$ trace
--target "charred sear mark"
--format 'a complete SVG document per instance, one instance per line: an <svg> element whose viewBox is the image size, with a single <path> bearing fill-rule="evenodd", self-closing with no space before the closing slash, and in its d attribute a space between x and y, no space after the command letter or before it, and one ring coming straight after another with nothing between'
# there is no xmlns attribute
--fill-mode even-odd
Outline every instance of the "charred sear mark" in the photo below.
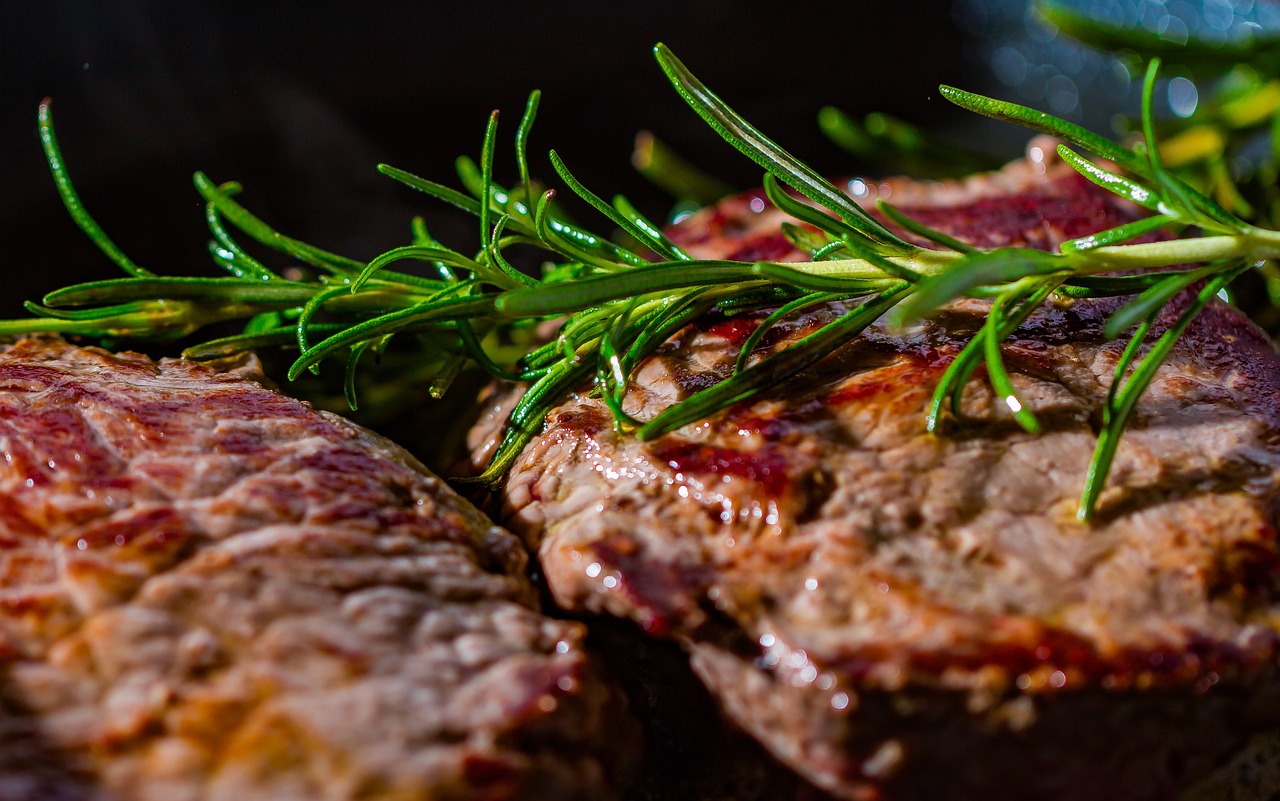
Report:
<svg viewBox="0 0 1280 801"><path fill-rule="evenodd" d="M822 508L834 492L836 485L834 477L824 469L820 467L802 473L793 483L796 500L795 523L801 524L818 519Z"/></svg>
<svg viewBox="0 0 1280 801"><path fill-rule="evenodd" d="M722 360L712 366L700 369L690 364L689 360L680 353L678 343L670 342L658 349L651 359L661 364L666 378L676 388L678 397L685 398L716 385L730 377L733 365L727 360Z"/></svg>
<svg viewBox="0 0 1280 801"><path fill-rule="evenodd" d="M1280 593L1280 553L1277 548L1274 529L1267 525L1255 538L1232 542L1231 547L1217 552L1207 589L1208 598L1227 601L1246 611L1253 611L1274 603Z"/></svg>

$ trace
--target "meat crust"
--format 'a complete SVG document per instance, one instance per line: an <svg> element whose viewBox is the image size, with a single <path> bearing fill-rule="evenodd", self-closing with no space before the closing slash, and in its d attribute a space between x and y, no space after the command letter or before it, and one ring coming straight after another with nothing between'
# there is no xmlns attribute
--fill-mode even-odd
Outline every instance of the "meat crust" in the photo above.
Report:
<svg viewBox="0 0 1280 801"><path fill-rule="evenodd" d="M1165 798L1239 747L1250 731L1280 723L1276 664L1280 610L1276 512L1280 459L1280 356L1267 337L1236 309L1212 304L1192 325L1151 385L1119 450L1096 526L1073 520L1105 397L1124 343L1104 340L1101 325L1119 301L1093 300L1051 306L1034 315L1003 347L1016 388L1046 429L1039 437L1022 432L980 373L966 387L961 419L946 437L924 431L925 409L941 373L983 320L984 302L958 302L936 318L897 332L879 325L795 382L647 444L615 432L605 404L583 393L549 412L545 429L516 462L504 487L505 519L536 548L555 600L566 608L629 618L652 635L679 639L726 714L812 782L843 798ZM949 185L894 181L851 188L884 196L926 223L973 243L1044 248L1133 219L1136 211L1050 160L1051 146L1037 142L1032 157L999 173ZM711 318L680 333L638 369L627 411L644 420L726 373L759 317ZM669 232L694 258L798 258L779 233L780 214L748 194L703 211ZM474 459L483 464L516 391L505 389L472 437ZM766 337L761 354L784 346L844 309L834 305L792 322ZM1167 326L1180 310L1175 302L1156 327Z"/></svg>
<svg viewBox="0 0 1280 801"><path fill-rule="evenodd" d="M260 386L253 362L213 370L185 362L78 348L54 339L30 339L0 351L0 577L0 702L0 797L8 800L381 799L591 799L614 796L610 772L628 743L626 718L584 654L582 626L539 614L519 541L495 526L397 447L355 426Z"/></svg>

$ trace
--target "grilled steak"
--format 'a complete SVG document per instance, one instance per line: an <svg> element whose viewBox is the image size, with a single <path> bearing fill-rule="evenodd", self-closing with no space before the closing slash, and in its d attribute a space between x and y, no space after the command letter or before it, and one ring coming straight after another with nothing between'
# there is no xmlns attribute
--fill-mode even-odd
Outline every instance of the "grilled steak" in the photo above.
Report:
<svg viewBox="0 0 1280 801"><path fill-rule="evenodd" d="M0 596L0 799L67 799L266 799L591 799L611 797L611 756L627 748L626 722L582 650L583 628L539 614L520 542L494 526L394 445L257 384L252 363L219 372L184 362L73 347L56 339L24 340L0 351L0 534L3 538Z"/></svg>
<svg viewBox="0 0 1280 801"><path fill-rule="evenodd" d="M549 413L544 433L525 450L504 484L505 519L536 548L554 598L566 608L629 618L653 636L679 639L726 714L812 782L843 798L1166 798L1240 746L1251 731L1280 722L1276 663L1280 614L1276 525L1280 467L1280 356L1265 335L1234 308L1218 303L1200 314L1155 379L1122 443L1095 526L1073 519L1105 396L1124 343L1104 341L1100 326L1119 300L1051 305L1031 318L1003 347L1016 387L1046 429L1039 437L1022 432L980 373L968 385L958 425L941 438L924 431L925 408L941 373L984 319L985 303L966 300L905 331L876 327L794 382L647 444L615 431L606 405L583 392ZM1036 142L1034 157L998 173L951 184L850 184L854 194L886 196L914 217L977 245L1046 247L1135 218L1135 211L1050 159L1052 148ZM729 373L738 348L762 316L710 317L676 336L640 368L627 402L641 420ZM777 230L781 215L750 194L701 212L669 232L694 257L785 260L799 257ZM472 437L474 460L483 464L515 391L506 389ZM793 321L766 337L761 352L780 348L843 310L834 305ZM1181 311L1175 302L1157 329Z"/></svg>

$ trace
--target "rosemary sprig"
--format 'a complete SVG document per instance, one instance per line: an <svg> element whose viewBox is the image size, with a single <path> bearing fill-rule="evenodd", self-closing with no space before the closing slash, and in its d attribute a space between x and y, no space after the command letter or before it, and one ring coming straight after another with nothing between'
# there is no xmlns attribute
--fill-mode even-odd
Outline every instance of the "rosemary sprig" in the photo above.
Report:
<svg viewBox="0 0 1280 801"><path fill-rule="evenodd" d="M1129 62L1130 69L1153 56L1167 59L1177 80L1191 83L1194 113L1184 103L1175 113L1159 119L1147 114L1114 118L1118 130L1143 134L1151 126L1160 139L1160 155L1168 168L1234 214L1269 229L1280 225L1280 32L1247 25L1226 36L1206 37L1194 30L1175 42L1137 26L1124 26L1106 18L1089 15L1056 0L1039 0L1034 9L1060 32ZM1274 334L1280 327L1280 267L1268 260L1227 290L1233 299L1239 298L1258 322Z"/></svg>
<svg viewBox="0 0 1280 801"><path fill-rule="evenodd" d="M59 191L78 224L129 276L67 287L27 307L37 318L0 322L0 334L40 330L99 337L169 337L189 334L208 324L242 320L242 330L187 347L187 358L208 359L271 345L298 348L290 379L332 357L342 360L347 401L355 407L357 365L368 350L380 352L403 333L422 349L433 397L443 393L463 367L472 363L496 377L529 384L510 414L506 434L478 482L495 484L539 430L547 413L570 392L592 390L613 412L619 429L649 440L767 391L831 354L886 314L901 322L929 314L964 296L990 299L988 320L942 375L928 414L928 430L942 434L946 419L958 417L962 393L980 363L1016 422L1034 434L1039 422L1019 397L1000 345L1053 294L1074 298L1132 296L1105 327L1109 337L1135 327L1103 412L1103 428L1078 510L1082 521L1090 518L1135 405L1181 332L1222 286L1257 263L1280 256L1280 232L1248 224L1166 166L1156 141L1150 99L1160 64L1154 60L1146 75L1144 140L1130 148L1042 112L943 86L943 96L969 109L1057 135L1065 161L1095 183L1154 212L1152 217L1065 243L1057 253L1012 249L979 249L922 225L885 203L882 215L939 249L913 245L749 123L696 78L664 45L657 45L654 56L677 92L723 139L765 169L764 185L769 201L807 227L786 223L784 233L811 258L798 264L692 259L620 195L610 204L585 186L552 151L552 167L569 190L639 245L629 249L569 220L554 202L555 191L534 183L527 148L540 95L531 95L515 137L518 185L506 188L496 179L497 113L487 122L479 162L457 160L463 192L383 164L381 173L478 218L478 247L466 253L433 240L421 218L412 224L412 240L365 262L323 250L280 233L238 203L239 185L195 177L206 206L213 261L228 277L158 277L133 264L106 237L77 200L57 145L47 102L40 110L42 141ZM753 308L770 312L746 341L730 377L644 420L627 410L627 388L634 370L669 337L713 308L729 315ZM778 351L756 354L770 328L807 308L839 302L844 312L814 332ZM1163 308L1198 282L1204 282L1183 312L1149 347L1145 343ZM239 244L242 236L272 257L306 266L306 277L293 281ZM515 247L537 249L545 260L536 276L517 270L506 252ZM1169 225L1181 227L1181 239L1132 245L1144 233ZM390 269L411 261L427 264L429 278ZM558 326L551 341L539 341L534 331L552 321ZM1102 157L1123 171L1084 158L1067 144Z"/></svg>

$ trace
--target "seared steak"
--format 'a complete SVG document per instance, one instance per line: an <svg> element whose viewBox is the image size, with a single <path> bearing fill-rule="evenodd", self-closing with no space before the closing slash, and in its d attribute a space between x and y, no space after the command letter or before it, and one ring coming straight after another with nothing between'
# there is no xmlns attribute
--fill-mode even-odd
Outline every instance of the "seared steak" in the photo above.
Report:
<svg viewBox="0 0 1280 801"><path fill-rule="evenodd" d="M726 714L812 782L843 798L1166 798L1239 747L1252 730L1279 723L1280 558L1275 532L1280 486L1280 356L1263 332L1227 304L1212 305L1193 324L1151 386L1119 451L1096 525L1084 526L1073 519L1106 392L1124 342L1105 342L1100 327L1119 300L1054 304L1036 314L1003 348L1017 388L1046 430L1037 437L1020 430L980 373L968 385L960 420L945 437L925 432L925 409L940 374L984 319L984 302L958 302L936 318L899 332L878 326L795 382L647 444L615 431L606 405L584 392L549 413L544 433L524 451L505 483L506 520L536 548L554 598L569 609L628 617L653 636L678 638ZM883 195L926 223L976 244L1045 247L1133 219L1136 211L1048 158L1053 148L1037 143L1037 157L962 183L851 184L854 194ZM639 370L627 401L630 413L644 420L725 374L759 316L710 317L673 338ZM778 230L781 215L750 194L701 212L669 232L695 258L798 259ZM491 416L472 433L475 461L485 460L514 391L500 390ZM843 309L834 305L792 322L767 337L761 351L782 347Z"/></svg>
<svg viewBox="0 0 1280 801"><path fill-rule="evenodd" d="M57 339L25 340L0 351L0 537L0 650L0 799L306 800L331 799L591 799L612 797L611 756L627 749L627 723L581 648L582 627L540 615L520 542L488 521L394 445L257 384L252 362L221 372L188 363L73 347Z"/></svg>

